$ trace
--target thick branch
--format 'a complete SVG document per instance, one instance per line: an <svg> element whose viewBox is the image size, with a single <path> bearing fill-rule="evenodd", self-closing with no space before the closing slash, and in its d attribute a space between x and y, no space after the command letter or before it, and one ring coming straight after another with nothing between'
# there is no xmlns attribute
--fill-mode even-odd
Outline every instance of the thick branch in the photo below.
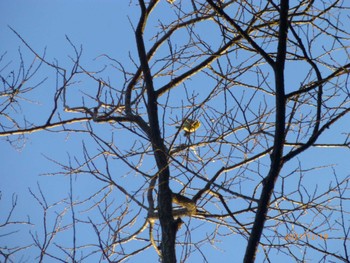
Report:
<svg viewBox="0 0 350 263"><path fill-rule="evenodd" d="M176 229L172 213L172 194L169 185L169 181L170 173L168 165L168 159L165 146L161 136L158 115L158 109L157 98L153 84L153 80L149 66L148 60L143 38L143 32L146 25L147 19L148 16L158 1L152 1L146 10L144 1L140 0L141 16L135 33L138 52L148 97L147 106L147 110L150 127L150 137L158 169L159 192L158 196L159 216L162 232L162 244L161 242L162 260L165 263L176 263L175 245Z"/></svg>
<svg viewBox="0 0 350 263"><path fill-rule="evenodd" d="M250 45L264 58L267 63L273 67L275 66L275 63L268 53L267 53L250 37L248 33L239 26L223 9L218 6L211 0L207 0L207 1L220 16L224 17L224 19L232 25L243 38L247 40Z"/></svg>
<svg viewBox="0 0 350 263"><path fill-rule="evenodd" d="M46 130L54 128L64 126L62 125L77 123L82 122L86 122L92 120L92 118L90 117L85 117L81 118L78 118L61 121L59 122L42 125L37 126L29 128L20 129L9 131L0 132L0 137L8 136L13 135L18 135L29 134L34 132Z"/></svg>
<svg viewBox="0 0 350 263"><path fill-rule="evenodd" d="M289 0L281 0L279 33L279 38L276 62L275 71L275 84L276 94L275 98L276 108L276 116L274 142L274 148L271 157L271 164L269 174L264 180L263 187L255 219L246 250L244 259L244 263L251 263L255 261L257 251L264 226L266 221L269 204L278 176L283 165L282 160L283 150L285 135L285 98L284 75L284 69L286 54L288 27L288 18Z"/></svg>

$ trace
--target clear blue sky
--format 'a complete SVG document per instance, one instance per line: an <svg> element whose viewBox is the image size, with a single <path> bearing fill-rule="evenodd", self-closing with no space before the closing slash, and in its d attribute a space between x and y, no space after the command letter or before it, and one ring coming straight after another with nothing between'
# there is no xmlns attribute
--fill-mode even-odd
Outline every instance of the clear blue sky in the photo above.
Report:
<svg viewBox="0 0 350 263"><path fill-rule="evenodd" d="M128 51L135 52L134 35L127 14L133 22L139 13L132 13L128 0L34 0L0 0L0 55L7 50L6 61L12 61L11 65L18 66L18 46L27 55L27 51L18 38L7 26L12 26L40 55L47 48L47 56L48 60L56 59L65 66L69 63L68 55L74 54L66 39L66 35L78 46L82 43L84 55L83 62L92 64L97 62L92 60L101 54L107 54L112 57L130 64ZM2 199L0 205L2 213L0 217L3 221L3 211L8 211L11 198L14 193L18 195L18 207L13 217L25 220L28 214L33 222L40 225L42 217L41 210L30 194L28 188L37 193L39 183L49 204L68 197L69 189L69 178L61 176L39 176L53 171L59 172L61 167L45 157L50 158L62 163L67 163L70 156L82 157L81 149L83 137L73 134L55 134L48 132L40 132L26 137L25 147L17 150L4 140L0 140L1 186ZM26 102L22 110L28 115L28 119L34 121L44 121L45 117L40 113L49 111L54 91L54 74L50 73L50 78L41 86L39 92L27 97L33 101L37 100L42 103L35 110L30 102ZM307 155L301 155L300 158L306 158L314 165L338 164L337 173L346 173L349 169L348 162L348 153L344 150L335 150L325 156L321 150L313 150ZM208 256L209 262L221 261L226 262L232 261L237 255L242 256L245 246L244 242L226 244L219 244L222 251ZM29 231L33 233L43 231L39 227L15 226L22 231L8 237L0 237L0 244L28 244L30 240ZM75 182L75 191L77 199L81 200L100 186L98 182L77 178ZM156 254L151 250L146 253L148 260L144 261L145 256L139 257L129 262L155 262ZM310 178L310 184L314 185L315 181L320 182L321 175L328 177L332 176L330 168L326 170L319 170L321 174ZM28 250L24 257L32 258L39 255L37 251ZM94 237L91 229L84 232L86 239ZM284 255L278 255L275 259L282 260ZM39 72L43 78L46 72ZM327 134L328 138L332 138L333 134ZM343 130L339 124L338 131Z"/></svg>

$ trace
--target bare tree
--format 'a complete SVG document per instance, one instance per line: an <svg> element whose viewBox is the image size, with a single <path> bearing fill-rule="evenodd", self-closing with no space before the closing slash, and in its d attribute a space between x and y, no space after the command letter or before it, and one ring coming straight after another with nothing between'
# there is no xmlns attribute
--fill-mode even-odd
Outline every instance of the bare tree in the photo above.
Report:
<svg viewBox="0 0 350 263"><path fill-rule="evenodd" d="M194 257L208 263L209 247L215 250L219 243L232 244L242 241L246 246L244 258L233 261L254 262L257 256L269 263L278 252L291 261L304 262L312 255L319 262L340 261L349 262L348 184L350 177L327 166L320 170L334 176L326 180L327 185L310 184L310 178L320 173L317 164L310 166L308 151L350 150L349 129L346 121L349 111L349 7L346 1L329 0L315 1L229 1L200 0L150 1L140 0L131 4L132 10L139 10L139 20L133 25L137 52L129 57L134 66L105 54L99 56L118 71L121 84L114 84L108 77L109 67L96 71L81 63L82 49L67 39L73 50L71 68L60 66L35 50L13 29L35 58L27 69L22 61L17 72L8 70L8 66L1 69L1 135L11 143L18 143L29 133L50 131L81 134L84 139L81 159L72 157L68 164L57 163L63 171L51 175L69 175L71 190L70 197L49 205L39 187L39 193L31 192L42 208L44 216L61 203L65 206L57 213L51 229L44 224L44 242L33 234L33 246L40 250L40 263L46 257L63 262L79 262L97 255L100 261L122 262L151 249L157 253L161 262L191 262ZM57 77L52 107L44 123L34 123L20 112L21 99L41 85L43 80L31 82L42 67L52 69ZM83 200L74 200L74 178L89 175L102 186ZM78 232L87 226L97 235L95 244L77 245ZM56 233L70 231L74 246L55 243ZM86 83L91 87L77 91L77 83ZM72 216L69 224L61 224L68 212ZM6 260L10 255L1 250L1 254ZM1 62L6 65L5 56L1 56ZM188 127L196 122L196 128ZM318 243L311 242L318 237Z"/></svg>

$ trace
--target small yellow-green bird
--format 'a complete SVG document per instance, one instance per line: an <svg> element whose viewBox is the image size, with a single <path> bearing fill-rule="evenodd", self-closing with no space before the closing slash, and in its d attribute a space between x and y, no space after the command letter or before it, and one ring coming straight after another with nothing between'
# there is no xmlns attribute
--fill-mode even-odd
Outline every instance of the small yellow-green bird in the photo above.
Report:
<svg viewBox="0 0 350 263"><path fill-rule="evenodd" d="M201 125L200 121L199 120L187 119L186 119L183 124L182 126L177 126L177 128L183 127L181 128L185 131L185 135L187 135L196 131Z"/></svg>

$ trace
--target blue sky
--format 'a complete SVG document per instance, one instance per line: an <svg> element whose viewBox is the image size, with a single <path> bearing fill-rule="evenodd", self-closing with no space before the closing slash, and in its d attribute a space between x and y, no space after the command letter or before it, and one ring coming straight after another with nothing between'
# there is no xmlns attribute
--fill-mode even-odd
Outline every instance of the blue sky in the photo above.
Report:
<svg viewBox="0 0 350 263"><path fill-rule="evenodd" d="M72 53L72 49L66 39L66 35L77 45L84 44L84 59L91 61L99 54L106 53L114 57L119 55L127 57L127 51L130 46L130 27L126 15L128 7L127 1L82 1L6 1L0 1L0 33L2 41L0 45L1 53L7 50L6 61L12 61L12 66L17 67L18 55L17 51L20 45L23 53L28 55L27 51L8 27L9 25L14 29L41 55L46 47L49 62L55 58L66 65L69 60L68 55ZM66 162L69 156L79 155L83 140L73 135L68 137L63 134L52 134L45 132L31 135L25 146L17 151L2 139L0 154L2 158L1 162L3 166L1 173L2 181L1 188L2 194L1 211L9 211L13 192L18 195L18 205L13 218L26 221L27 215L31 216L31 222L42 226L42 211L29 192L29 187L38 195L37 183L40 184L49 204L68 197L69 189L69 178L60 176L39 176L48 172L60 170L59 166L48 160L45 156L59 161ZM30 99L40 101L40 107L32 107L32 103L24 103L24 112L29 113L28 118L33 121L44 120L43 112L49 109L53 96L54 75L51 70L50 77ZM1 243L9 246L32 243L29 233L42 233L42 227L30 227L23 225L18 227L21 231L17 234L1 238ZM77 199L83 199L85 194L99 183L90 184L85 182L85 184L79 184L83 189ZM39 255L38 251L25 251L24 261L27 257L31 263ZM84 240L93 232L85 230ZM40 77L44 77L47 72L40 72ZM58 211L62 210L63 206L58 206Z"/></svg>
<svg viewBox="0 0 350 263"><path fill-rule="evenodd" d="M19 33L28 44L41 55L47 47L46 54L49 61L58 60L60 65L69 65L70 60L68 56L73 54L72 48L66 39L66 35L76 46L83 45L83 63L97 69L106 62L98 55L105 54L124 62L126 66L132 68L129 58L129 51L137 60L133 31L130 22L135 22L138 15L134 8L130 8L129 1L57 0L0 0L0 55L7 50L6 61L12 61L12 66L17 67L19 45L29 62L32 57L17 37L7 26L10 26ZM14 214L14 218L26 219L29 214L32 222L40 225L42 218L40 206L36 204L28 189L38 193L38 183L50 204L69 196L69 176L48 176L47 173L61 171L59 165L47 159L52 159L62 164L67 163L75 156L82 158L82 147L83 141L90 142L84 134L73 134L41 132L28 136L24 143L25 147L17 149L4 140L0 140L1 172L2 183L0 188L2 195L0 206L2 211L8 211L11 198L14 192L18 195L18 208ZM45 121L45 114L49 112L54 93L55 77L53 72L42 70L39 74L37 81L49 74L49 78L39 89L36 93L28 95L23 102L22 112L27 113L29 121ZM348 152L344 150L331 150L326 152L316 149L300 156L306 160L306 168L319 165L336 164L337 173L345 175L348 171ZM220 260L225 261L243 255L245 243L238 239L233 243L222 243L215 254L207 256L210 263ZM73 177L76 200L82 200L101 187L100 183L90 178ZM5 238L0 238L0 244L26 244L30 243L29 231L41 233L42 229L25 225L17 227L22 231ZM321 183L323 178L332 176L332 169L313 171L310 176L306 179L310 181L310 188L315 187L317 183ZM155 260L156 254L151 250L129 262L142 262L145 258ZM342 131L344 123L348 123L345 119L343 123L337 126L337 132L325 134L324 139L336 139ZM84 233L83 239L95 238L91 229L82 228L80 233ZM34 258L38 255L38 251L30 250L23 258ZM109 69L111 81L118 84L121 80L113 75L113 69ZM156 14L156 19L166 19L166 15L160 12ZM121 133L119 139L127 142L128 134ZM127 184L137 181L129 178L123 178L123 183ZM57 204L58 211L64 209L64 204ZM88 147L95 151L97 146L89 143ZM194 79L193 83L204 84L198 79ZM282 260L284 255L277 255L275 259ZM166 3L161 3L164 8L169 8ZM288 79L293 80L292 73ZM321 188L327 186L320 184ZM72 241L67 237L68 242ZM40 100L40 104L35 103Z"/></svg>

